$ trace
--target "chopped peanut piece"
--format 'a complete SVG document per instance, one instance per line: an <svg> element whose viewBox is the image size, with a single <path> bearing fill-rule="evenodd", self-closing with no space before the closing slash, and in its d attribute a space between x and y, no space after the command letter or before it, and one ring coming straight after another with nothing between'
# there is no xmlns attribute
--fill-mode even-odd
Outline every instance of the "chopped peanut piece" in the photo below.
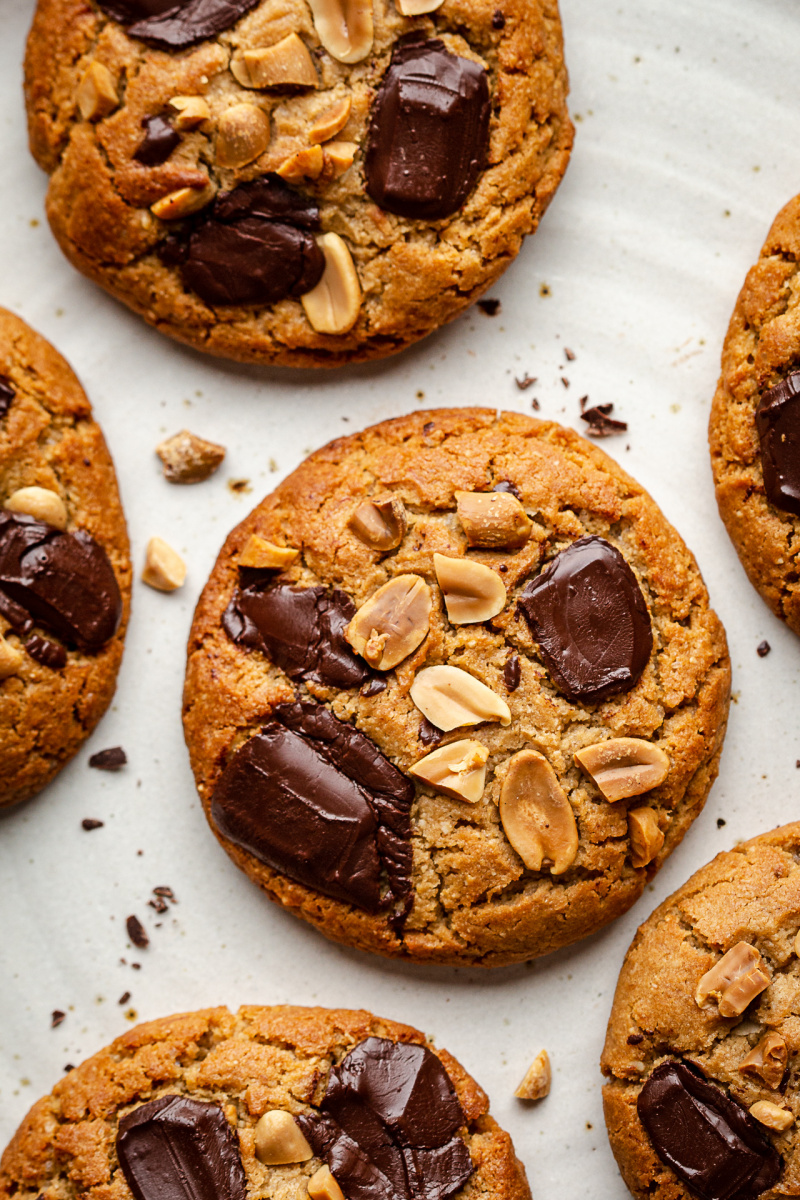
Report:
<svg viewBox="0 0 800 1200"><path fill-rule="evenodd" d="M211 114L207 101L201 96L179 96L171 97L168 103L170 108L177 114L171 119L172 126L177 130L182 132L194 130L210 118Z"/></svg>
<svg viewBox="0 0 800 1200"><path fill-rule="evenodd" d="M408 17L413 17L423 15L435 11L442 6L443 0L396 0L397 8L401 15Z"/></svg>
<svg viewBox="0 0 800 1200"><path fill-rule="evenodd" d="M373 9L372 0L309 0L316 31L324 47L334 58L343 63L352 64L364 59L371 51L373 40Z"/></svg>
<svg viewBox="0 0 800 1200"><path fill-rule="evenodd" d="M504 727L511 723L510 709L504 700L483 683L462 669L446 665L428 667L418 672L410 689L410 698L431 724L446 732L463 725L473 725L489 721L499 721Z"/></svg>
<svg viewBox="0 0 800 1200"><path fill-rule="evenodd" d="M290 1113L284 1110L270 1110L262 1115L255 1127L256 1156L265 1165L284 1165L307 1161L313 1157L313 1152L296 1121Z"/></svg>
<svg viewBox="0 0 800 1200"><path fill-rule="evenodd" d="M68 519L66 506L60 496L51 489L35 486L20 488L7 498L3 506L8 511L29 515L60 530L66 529Z"/></svg>
<svg viewBox="0 0 800 1200"><path fill-rule="evenodd" d="M88 67L81 79L76 92L76 100L83 119L89 121L97 121L107 116L118 107L119 101L116 83L108 68L94 60Z"/></svg>
<svg viewBox="0 0 800 1200"><path fill-rule="evenodd" d="M217 162L224 168L238 168L252 162L260 156L268 146L270 139L270 120L268 114L254 104L240 103L226 109L219 118L217 129L216 156Z"/></svg>
<svg viewBox="0 0 800 1200"><path fill-rule="evenodd" d="M238 560L238 567L261 569L282 569L292 564L299 557L299 550L288 547L280 547L254 533L249 538Z"/></svg>
<svg viewBox="0 0 800 1200"><path fill-rule="evenodd" d="M352 166L356 152L358 148L358 143L345 141L332 141L323 146L323 165L322 176L325 180L338 178Z"/></svg>
<svg viewBox="0 0 800 1200"><path fill-rule="evenodd" d="M323 168L324 158L322 147L318 145L300 149L288 158L278 167L276 173L289 182L298 183L306 178L311 179L318 178Z"/></svg>
<svg viewBox="0 0 800 1200"><path fill-rule="evenodd" d="M17 673L22 664L24 656L20 650L7 642L4 636L0 635L0 680L4 680L9 677Z"/></svg>
<svg viewBox="0 0 800 1200"><path fill-rule="evenodd" d="M719 1012L722 1017L727 1018L741 1015L752 1000L769 986L770 978L765 969L764 961L758 950L748 943L741 941L733 947L700 979L695 992L695 1003L702 1008L709 996L718 999Z"/></svg>
<svg viewBox="0 0 800 1200"><path fill-rule="evenodd" d="M792 1112L769 1101L759 1101L752 1105L749 1110L750 1114L760 1123L775 1131L782 1132L794 1125L795 1118Z"/></svg>
<svg viewBox="0 0 800 1200"><path fill-rule="evenodd" d="M771 1089L777 1089L783 1079L788 1059L788 1051L786 1043L776 1032L770 1031L763 1036L757 1044L739 1064L738 1069L741 1073L758 1075Z"/></svg>
<svg viewBox="0 0 800 1200"><path fill-rule="evenodd" d="M156 590L167 592L175 591L183 585L186 575L186 566L182 558L160 537L152 537L148 543L144 570L142 574L142 581Z"/></svg>
<svg viewBox="0 0 800 1200"><path fill-rule="evenodd" d="M362 502L357 508L348 522L348 526L359 539L370 548L383 552L396 548L402 541L407 528L407 520L403 503L399 498L389 497Z"/></svg>
<svg viewBox="0 0 800 1200"><path fill-rule="evenodd" d="M800 932L798 932L795 939L794 946L795 954L800 958Z"/></svg>
<svg viewBox="0 0 800 1200"><path fill-rule="evenodd" d="M307 1186L310 1200L345 1200L342 1190L334 1176L327 1166L322 1166L309 1178Z"/></svg>
<svg viewBox="0 0 800 1200"><path fill-rule="evenodd" d="M577 856L579 842L576 819L568 799L547 759L535 750L523 750L513 756L501 788L499 807L501 821L508 840L527 868L539 872L545 860L549 862L551 875L563 875Z"/></svg>
<svg viewBox="0 0 800 1200"><path fill-rule="evenodd" d="M661 850L665 840L665 833L660 829L656 811L647 806L630 809L627 815L628 823L628 832L631 845L631 856L633 868L639 869L649 864Z"/></svg>
<svg viewBox="0 0 800 1200"><path fill-rule="evenodd" d="M465 739L448 744L430 753L409 769L409 774L427 783L436 790L455 799L478 803L484 791L488 750L477 741Z"/></svg>
<svg viewBox="0 0 800 1200"><path fill-rule="evenodd" d="M225 447L203 439L185 429L156 446L156 453L163 463L165 479L173 483L187 484L205 481L218 469L225 457Z"/></svg>
<svg viewBox="0 0 800 1200"><path fill-rule="evenodd" d="M335 137L345 126L350 116L352 104L351 96L347 95L322 113L315 121L308 133L309 141L313 144L326 142Z"/></svg>
<svg viewBox="0 0 800 1200"><path fill-rule="evenodd" d="M317 88L318 78L309 50L298 34L292 33L270 47L243 51L240 55L235 55L231 63L231 71L238 82L245 87L255 89L292 86Z"/></svg>
<svg viewBox="0 0 800 1200"><path fill-rule="evenodd" d="M507 599L506 589L500 577L489 567L465 558L457 559L434 552L434 566L438 582L443 594L449 620L454 624L466 624L486 621L499 614L505 606Z"/></svg>
<svg viewBox="0 0 800 1200"><path fill-rule="evenodd" d="M470 546L490 548L520 548L529 540L532 524L520 502L513 494L506 492L471 492L457 491L455 495L458 515Z"/></svg>
<svg viewBox="0 0 800 1200"><path fill-rule="evenodd" d="M576 752L575 758L592 779L605 798L611 802L640 795L660 785L668 776L670 765L669 758L658 746L642 739L623 737L592 744Z"/></svg>
<svg viewBox="0 0 800 1200"><path fill-rule="evenodd" d="M423 642L429 630L431 606L431 594L428 586L418 575L404 574L396 577L379 588L359 609L345 631L346 640L373 668L383 671L390 670L407 657Z"/></svg>
<svg viewBox="0 0 800 1200"><path fill-rule="evenodd" d="M317 332L328 334L337 334L349 331L357 320L361 304L361 290L357 273L349 249L341 237L334 233L326 233L316 239L325 259L325 265L322 277L313 289L300 297L308 321Z"/></svg>
<svg viewBox="0 0 800 1200"><path fill-rule="evenodd" d="M525 1100L540 1100L549 1094L551 1086L551 1068L549 1056L546 1050L542 1050L534 1060L514 1094L517 1098Z"/></svg>
<svg viewBox="0 0 800 1200"><path fill-rule="evenodd" d="M215 197L215 187L210 182L203 187L183 187L164 196L150 206L150 211L158 218L165 221L181 219L201 210Z"/></svg>

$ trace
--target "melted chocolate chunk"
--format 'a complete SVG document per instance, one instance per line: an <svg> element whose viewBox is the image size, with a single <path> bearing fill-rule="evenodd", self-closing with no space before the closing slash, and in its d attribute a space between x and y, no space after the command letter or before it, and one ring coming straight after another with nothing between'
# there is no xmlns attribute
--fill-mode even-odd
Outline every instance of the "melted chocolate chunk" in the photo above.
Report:
<svg viewBox="0 0 800 1200"><path fill-rule="evenodd" d="M556 685L571 700L592 704L634 688L646 666L652 649L652 630L647 606L634 574L619 551L599 536L583 537L558 555L547 569L525 587L519 605L540 648L541 656Z"/></svg>
<svg viewBox="0 0 800 1200"><path fill-rule="evenodd" d="M318 207L292 190L278 176L270 175L217 196L210 215L190 235L187 254L180 267L184 283L210 305L271 305L288 297L299 297L313 288L322 276L325 260L312 232L320 227Z"/></svg>
<svg viewBox="0 0 800 1200"><path fill-rule="evenodd" d="M514 483L508 480L501 480L494 485L492 490L496 492L501 492L513 494L518 500L522 499L520 491Z"/></svg>
<svg viewBox="0 0 800 1200"><path fill-rule="evenodd" d="M504 668L504 681L507 691L510 693L514 691L519 687L521 680L521 664L519 656L514 652L507 658Z"/></svg>
<svg viewBox="0 0 800 1200"><path fill-rule="evenodd" d="M754 418L760 442L760 452L765 490L768 500L779 509L800 515L800 372L794 372L778 384L764 393Z"/></svg>
<svg viewBox="0 0 800 1200"><path fill-rule="evenodd" d="M366 191L383 209L411 219L437 219L449 216L462 206L486 164L490 109L487 73L478 63L450 53L439 39L421 40L418 33L398 42L373 106L365 158Z"/></svg>
<svg viewBox="0 0 800 1200"><path fill-rule="evenodd" d="M349 1200L446 1200L462 1187L474 1170L468 1150L457 1132L466 1120L452 1084L438 1057L425 1047L370 1036L349 1053L340 1064L332 1069L319 1116L304 1114L295 1118L316 1154L324 1158Z"/></svg>
<svg viewBox="0 0 800 1200"><path fill-rule="evenodd" d="M172 0L97 0L99 6L108 16L127 26L129 35L155 47L167 50L182 49L229 29L243 16L258 4L259 0Z"/></svg>
<svg viewBox="0 0 800 1200"><path fill-rule="evenodd" d="M638 1113L658 1155L692 1191L705 1200L753 1200L777 1181L781 1170L781 1159L760 1126L744 1107L683 1062L665 1062L655 1069L642 1088L637 1103Z"/></svg>
<svg viewBox="0 0 800 1200"><path fill-rule="evenodd" d="M223 627L231 639L244 647L261 650L294 681L309 679L338 688L360 687L371 675L369 668L352 651L344 636L344 631L355 613L355 605L346 593L336 590L332 592L321 586L305 588L266 581L236 591L222 618Z"/></svg>
<svg viewBox="0 0 800 1200"><path fill-rule="evenodd" d="M54 670L63 669L67 661L67 655L63 646L43 638L38 635L34 634L25 642L25 648L30 657L42 665Z"/></svg>
<svg viewBox="0 0 800 1200"><path fill-rule="evenodd" d="M423 716L419 724L418 735L419 741L424 745L437 745L443 738L443 732L431 723L427 718Z"/></svg>
<svg viewBox="0 0 800 1200"><path fill-rule="evenodd" d="M402 923L411 902L410 806L415 792L412 784L388 761L368 738L318 704L306 702L277 706L261 733L249 739L232 757L215 787L211 810L212 819L222 834L274 869L315 890L371 912L393 905L395 918Z"/></svg>
<svg viewBox="0 0 800 1200"><path fill-rule="evenodd" d="M235 1200L246 1200L246 1179L237 1136L219 1105L178 1095L166 1095L140 1106L120 1119L116 1143L117 1154L123 1174L136 1200Z"/></svg>
<svg viewBox="0 0 800 1200"><path fill-rule="evenodd" d="M163 164L181 142L181 135L176 131L165 117L160 115L155 115L143 119L141 123L146 132L144 138L133 155L134 159L143 165L150 167Z"/></svg>
<svg viewBox="0 0 800 1200"><path fill-rule="evenodd" d="M0 375L0 420L6 415L16 395L16 389L8 377Z"/></svg>
<svg viewBox="0 0 800 1200"><path fill-rule="evenodd" d="M121 618L122 600L113 570L103 548L87 532L66 533L26 515L0 512L0 610L18 632L28 632L35 622L70 644L92 652L101 649L116 632Z"/></svg>
<svg viewBox="0 0 800 1200"><path fill-rule="evenodd" d="M385 691L388 685L386 679L379 676L375 676L362 686L360 690L362 696L367 697L372 697Z"/></svg>

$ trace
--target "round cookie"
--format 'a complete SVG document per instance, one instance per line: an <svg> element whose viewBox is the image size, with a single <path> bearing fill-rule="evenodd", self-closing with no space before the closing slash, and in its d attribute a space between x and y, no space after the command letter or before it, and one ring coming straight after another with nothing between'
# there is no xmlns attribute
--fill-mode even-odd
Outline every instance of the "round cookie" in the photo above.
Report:
<svg viewBox="0 0 800 1200"><path fill-rule="evenodd" d="M0 1160L0 1199L34 1200L76 1193L94 1200L110 1196L117 1200L307 1200L386 1200L445 1200L466 1194L488 1200L531 1200L524 1169L515 1155L511 1140L490 1115L486 1094L447 1051L434 1048L418 1030L359 1011L247 1006L234 1015L222 1007L153 1021L129 1031L66 1076L31 1109Z"/></svg>
<svg viewBox="0 0 800 1200"><path fill-rule="evenodd" d="M26 94L32 152L51 178L46 207L52 228L69 261L165 333L208 353L245 361L311 367L382 357L402 349L458 315L499 277L538 223L567 167L572 141L557 0L439 0L279 0L155 0L39 0L26 52Z"/></svg>
<svg viewBox="0 0 800 1200"><path fill-rule="evenodd" d="M800 540L800 313L795 302L798 285L797 257L800 250L800 196L787 203L772 226L757 263L749 271L730 322L722 353L722 371L711 411L709 441L719 511L748 577L775 614L800 635L800 594L798 550Z"/></svg>
<svg viewBox="0 0 800 1200"><path fill-rule="evenodd" d="M113 695L122 652L132 584L128 540L113 464L85 393L66 361L19 318L0 308L0 762L0 807L25 800L43 788L76 752L103 715Z"/></svg>
<svg viewBox="0 0 800 1200"><path fill-rule="evenodd" d="M718 855L664 902L639 929L625 959L616 991L601 1063L605 1075L604 1106L611 1145L626 1183L635 1197L663 1200L775 1199L799 1193L800 1155L795 1117L800 1108L795 1057L800 1047L800 963L797 940L800 923L800 825L796 822L754 838Z"/></svg>
<svg viewBox="0 0 800 1200"><path fill-rule="evenodd" d="M383 954L456 965L498 965L533 958L583 937L628 909L700 811L716 773L727 714L730 675L726 640L691 554L646 493L604 453L569 430L520 415L467 407L412 414L335 441L306 460L229 535L198 604L189 643L184 723L195 778L210 825L230 856L267 894L338 941Z"/></svg>

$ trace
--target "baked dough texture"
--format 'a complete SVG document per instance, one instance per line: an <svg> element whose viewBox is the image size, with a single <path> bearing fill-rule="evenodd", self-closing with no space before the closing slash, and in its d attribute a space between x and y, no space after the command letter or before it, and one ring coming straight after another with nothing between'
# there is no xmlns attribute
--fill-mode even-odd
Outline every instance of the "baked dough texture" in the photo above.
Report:
<svg viewBox="0 0 800 1200"><path fill-rule="evenodd" d="M495 966L537 957L582 938L627 910L700 813L717 771L729 703L730 667L724 630L711 608L696 561L647 493L602 451L568 429L516 414L468 408L432 410L391 420L330 444L307 459L228 536L198 604L189 640L184 702L185 733L198 788L209 822L229 855L269 896L339 942L419 962ZM291 880L221 835L210 815L214 790L230 757L263 725L276 705L292 703L297 691L288 677L261 650L246 651L226 634L220 622L237 586L237 561L252 534L301 553L279 579L300 586L329 585L348 593L357 607L395 575L415 573L429 583L434 600L429 634L417 650L386 675L387 689L372 695L306 681L296 694L319 702L345 723L352 723L404 774L432 749L409 691L421 668L456 663L510 705L511 721L453 730L442 743L476 737L490 752L485 792L472 805L417 782L411 813L413 907L399 935L383 913L371 914ZM516 603L523 588L558 553L588 534L608 539L632 568L649 610L655 648L633 689L592 705L569 700L555 685ZM563 873L527 869L505 835L497 801L513 754L532 747L549 761L577 822L577 855ZM661 785L634 800L608 802L574 759L576 750L620 736L655 743L669 758L669 774ZM498 484L513 484L532 523L531 536L520 550L469 550L456 513L455 492L489 492ZM447 619L432 562L436 552L490 565L504 582L509 598L501 614L481 624L452 625ZM348 524L356 507L371 495L402 499L409 530L396 550L381 555L358 539ZM665 840L648 866L633 867L627 810L643 802L651 808ZM509 692L505 670L511 655L519 658L519 687Z"/></svg>
<svg viewBox="0 0 800 1200"><path fill-rule="evenodd" d="M122 596L122 616L116 632L102 649L90 652L67 646L65 667L54 669L34 660L24 649L24 639L11 631L8 620L0 613L0 631L14 648L24 650L20 668L0 683L0 807L23 801L40 791L75 754L105 712L114 693L130 604L131 574L128 537L113 464L100 429L93 419L91 406L72 369L55 349L11 312L0 309L0 376L9 380L16 394L0 424L0 507L18 489L38 486L58 493L67 508L67 531L86 531L100 544L110 562Z"/></svg>
<svg viewBox="0 0 800 1200"><path fill-rule="evenodd" d="M800 1047L800 964L795 943L800 923L800 823L795 822L754 838L716 856L653 912L639 929L627 953L617 985L602 1058L602 1070L607 1077L603 1097L610 1143L625 1181L634 1196L673 1200L691 1200L695 1195L656 1154L637 1113L637 1099L645 1081L660 1064L678 1058L695 1065L712 1082L745 1108L764 1101L798 1113L798 1090L793 1060ZM770 983L738 1017L724 1018L713 1000L698 1007L694 994L701 977L739 942L747 942L763 955ZM761 1127L784 1160L777 1184L761 1193L761 1200L771 1200L800 1193L800 1154L796 1124L782 1133ZM739 1071L739 1064L769 1031L785 1041L790 1071L772 1088L756 1073Z"/></svg>
<svg viewBox="0 0 800 1200"><path fill-rule="evenodd" d="M266 0L218 36L177 52L148 47L105 16L95 0L39 0L26 52L26 93L32 153L51 177L46 210L54 234L71 263L165 333L208 353L244 361L309 367L386 357L451 320L496 281L518 252L524 235L534 231L567 167L574 132L566 106L567 84L557 0L446 0L434 14L412 19L401 16L392 0L375 0L373 49L362 61L346 66L322 47L306 0ZM350 97L350 119L336 137L355 145L355 164L338 177L301 181L296 188L319 204L322 231L341 235L354 260L363 296L357 321L347 333L315 333L298 299L283 299L271 306L210 306L184 286L179 268L163 264L155 249L181 222L157 219L149 207L167 194L208 182L221 192L276 171L289 157L309 147L309 130L319 116ZM412 32L441 39L449 52L482 64L488 74L491 103L488 162L463 206L444 220L409 219L381 209L365 191L363 159L372 104L398 40ZM242 86L229 68L238 53L274 45L291 34L299 35L312 56L319 79L317 88L252 89ZM134 159L142 140L142 120L163 112L173 96L202 96L209 108L209 119L185 135L167 161L150 167ZM219 165L219 117L234 104L254 105L270 118L270 143L256 160L235 168ZM91 64L104 66L118 95L111 112L85 121L75 96Z"/></svg>
<svg viewBox="0 0 800 1200"><path fill-rule="evenodd" d="M791 200L778 215L763 246L757 263L749 271L732 316L722 352L722 370L712 407L709 431L711 458L719 512L751 582L776 615L784 620L794 632L800 634L800 516L773 506L766 496L755 416L761 394L797 368L800 357L800 278L800 195Z"/></svg>
<svg viewBox="0 0 800 1200"><path fill-rule="evenodd" d="M255 1124L266 1110L281 1109L296 1114L312 1112L322 1101L330 1069L358 1044L371 1037L425 1046L438 1056L457 1093L466 1121L461 1133L475 1168L467 1186L456 1194L484 1200L531 1200L524 1169L515 1154L511 1140L490 1115L487 1095L447 1051L435 1048L414 1028L357 1011L316 1008L244 1006L235 1014L223 1007L169 1017L138 1026L71 1071L31 1109L0 1160L0 1198L34 1200L38 1196L55 1200L78 1194L86 1200L132 1200L117 1158L115 1142L119 1119L133 1108L162 1096L175 1095L220 1105L237 1133L247 1184L247 1195L262 1200L306 1200L308 1178L321 1166L318 1158L292 1165L265 1167L255 1155Z"/></svg>

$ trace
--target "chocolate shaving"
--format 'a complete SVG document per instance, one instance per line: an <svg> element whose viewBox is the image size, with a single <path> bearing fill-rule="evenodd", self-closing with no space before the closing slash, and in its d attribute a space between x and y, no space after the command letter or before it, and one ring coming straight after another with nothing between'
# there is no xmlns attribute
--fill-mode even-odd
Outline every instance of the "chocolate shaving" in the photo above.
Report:
<svg viewBox="0 0 800 1200"><path fill-rule="evenodd" d="M165 898L175 904L179 903L172 889L167 886L162 885L153 888L154 895Z"/></svg>
<svg viewBox="0 0 800 1200"><path fill-rule="evenodd" d="M538 381L538 377L531 376L526 373L522 378L515 377L515 382L518 389L522 391L526 390Z"/></svg>
<svg viewBox="0 0 800 1200"><path fill-rule="evenodd" d="M130 991L125 991L119 999L118 1002L119 1005L123 1005L127 1004L131 997Z"/></svg>
<svg viewBox="0 0 800 1200"><path fill-rule="evenodd" d="M81 821L82 827L85 831L90 831L104 827L104 822L97 819L86 818Z"/></svg>
<svg viewBox="0 0 800 1200"><path fill-rule="evenodd" d="M66 1018L66 1013L61 1010L53 1010L51 1017L51 1028L55 1028L61 1025Z"/></svg>
<svg viewBox="0 0 800 1200"><path fill-rule="evenodd" d="M581 420L585 421L589 427L589 435L594 438L604 438L627 431L628 427L627 423L613 418L610 415L614 407L612 402L587 409L581 413Z"/></svg>
<svg viewBox="0 0 800 1200"><path fill-rule="evenodd" d="M149 945L149 937L140 921L135 915L130 915L126 921L126 927L128 935L132 943L139 948L144 949Z"/></svg>
<svg viewBox="0 0 800 1200"><path fill-rule="evenodd" d="M117 746L112 748L105 749L95 753L89 759L88 765L92 768L108 771L115 771L126 765L127 761L126 753L122 747Z"/></svg>

